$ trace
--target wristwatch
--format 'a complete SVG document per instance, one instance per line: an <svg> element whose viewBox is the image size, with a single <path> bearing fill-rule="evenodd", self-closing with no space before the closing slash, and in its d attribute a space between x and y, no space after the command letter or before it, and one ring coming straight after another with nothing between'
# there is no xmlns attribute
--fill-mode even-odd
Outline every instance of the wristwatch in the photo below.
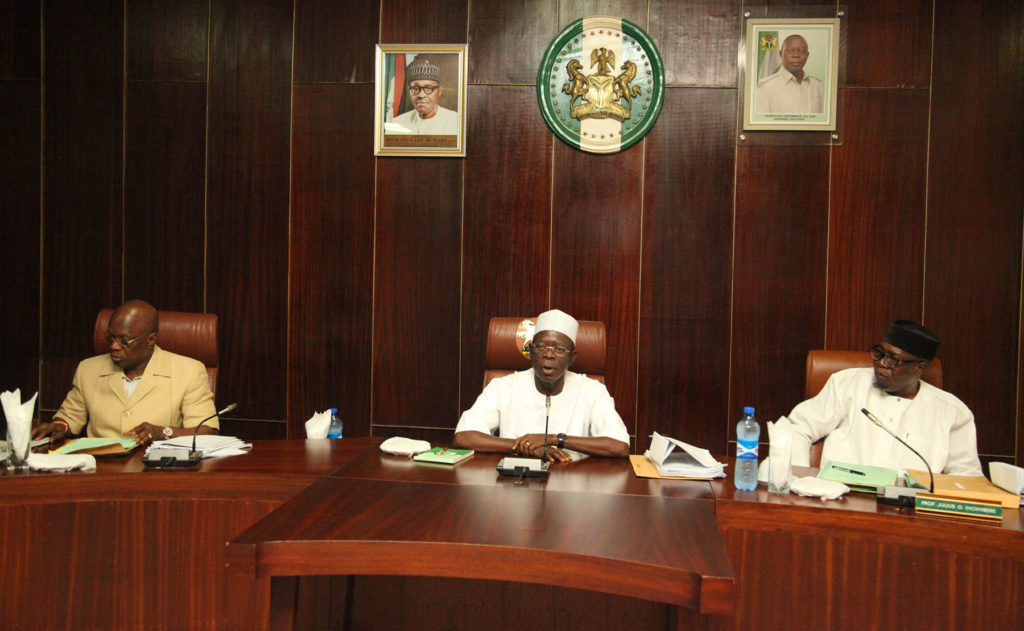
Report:
<svg viewBox="0 0 1024 631"><path fill-rule="evenodd" d="M173 429L169 426L165 426L162 431L163 435L165 439L169 439L173 437Z"/></svg>
<svg viewBox="0 0 1024 631"><path fill-rule="evenodd" d="M565 433L560 433L556 435L557 441L557 449L563 449L567 436Z"/></svg>

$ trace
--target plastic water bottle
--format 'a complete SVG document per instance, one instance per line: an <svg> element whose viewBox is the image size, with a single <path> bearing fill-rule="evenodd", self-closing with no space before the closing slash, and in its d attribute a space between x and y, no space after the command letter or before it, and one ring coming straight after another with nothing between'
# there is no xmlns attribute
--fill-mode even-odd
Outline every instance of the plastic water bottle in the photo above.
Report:
<svg viewBox="0 0 1024 631"><path fill-rule="evenodd" d="M734 476L734 483L737 489L749 491L756 490L758 470L758 444L760 432L760 427L754 416L755 408L749 407L744 407L742 419L737 423L737 443L736 466Z"/></svg>
<svg viewBox="0 0 1024 631"><path fill-rule="evenodd" d="M331 419L328 431L327 438L332 439L338 439L342 438L343 428L342 420L340 418L337 412L337 408L331 408Z"/></svg>

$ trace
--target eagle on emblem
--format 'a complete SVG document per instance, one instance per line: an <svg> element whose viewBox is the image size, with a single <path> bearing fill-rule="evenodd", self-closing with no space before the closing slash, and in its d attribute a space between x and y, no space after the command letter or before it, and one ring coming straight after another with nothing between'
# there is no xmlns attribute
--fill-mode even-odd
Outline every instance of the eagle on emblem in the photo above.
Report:
<svg viewBox="0 0 1024 631"><path fill-rule="evenodd" d="M568 80L562 87L562 91L570 96L570 116L580 120L591 118L599 119L612 118L620 122L631 117L632 98L641 94L641 87L630 85L637 72L635 64L627 59L620 68L623 72L613 77L611 73L615 65L615 53L603 47L591 51L591 68L597 65L597 72L586 76L582 71L583 66L579 60L573 59L566 64Z"/></svg>

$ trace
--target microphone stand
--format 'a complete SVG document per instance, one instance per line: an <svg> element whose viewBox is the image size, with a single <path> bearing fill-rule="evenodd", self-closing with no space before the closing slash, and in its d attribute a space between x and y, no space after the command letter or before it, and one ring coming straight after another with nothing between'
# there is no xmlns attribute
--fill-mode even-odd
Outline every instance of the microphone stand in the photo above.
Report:
<svg viewBox="0 0 1024 631"><path fill-rule="evenodd" d="M196 467L202 459L202 454L197 451L197 438L200 427L209 420L232 411L237 407L237 403L232 403L204 419L197 424L193 433L192 450L186 451L182 448L171 447L151 448L147 455L142 461L144 465L157 468L180 467Z"/></svg>
<svg viewBox="0 0 1024 631"><path fill-rule="evenodd" d="M930 466L924 457L916 450L887 427L874 415L865 408L860 410L871 422L883 430L905 446L918 456L925 465L929 475L929 484L928 493L934 493L934 477ZM885 491L880 491L878 495L878 501L883 503L910 506L914 505L914 497L916 494L916 488L912 494L908 494L902 490L895 490L890 492L890 489L899 487L886 487Z"/></svg>
<svg viewBox="0 0 1024 631"><path fill-rule="evenodd" d="M524 477L546 477L549 472L549 464L547 460L547 436L550 412L550 395L546 395L546 411L544 435L544 451L541 459L508 457L502 458L497 464L498 474L517 476L515 484L521 486Z"/></svg>

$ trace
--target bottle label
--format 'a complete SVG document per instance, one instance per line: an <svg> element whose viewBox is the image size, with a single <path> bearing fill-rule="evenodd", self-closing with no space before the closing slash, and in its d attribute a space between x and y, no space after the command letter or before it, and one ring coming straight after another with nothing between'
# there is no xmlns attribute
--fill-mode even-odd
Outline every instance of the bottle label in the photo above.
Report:
<svg viewBox="0 0 1024 631"><path fill-rule="evenodd" d="M737 459L752 460L757 460L758 456L758 440L737 440L737 450L736 455Z"/></svg>

